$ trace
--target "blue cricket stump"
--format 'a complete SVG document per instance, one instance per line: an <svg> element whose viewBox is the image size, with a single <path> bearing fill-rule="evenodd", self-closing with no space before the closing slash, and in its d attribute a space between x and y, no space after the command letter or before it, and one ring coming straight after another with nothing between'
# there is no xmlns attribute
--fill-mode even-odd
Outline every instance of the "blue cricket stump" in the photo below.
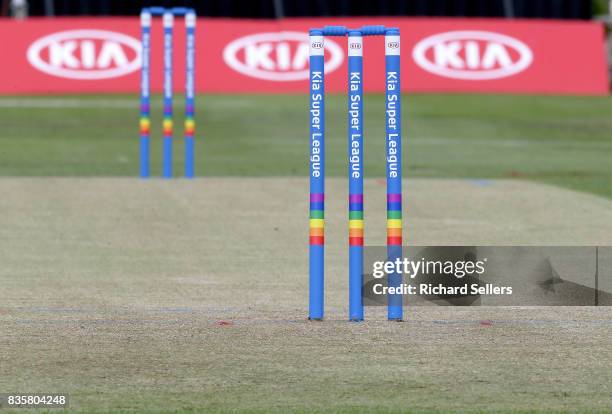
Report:
<svg viewBox="0 0 612 414"><path fill-rule="evenodd" d="M363 255L364 233L363 200L363 63L363 40L361 30L349 30L348 35L348 150L349 210L349 321L362 321L364 317L364 312L362 300L363 276Z"/></svg>
<svg viewBox="0 0 612 414"><path fill-rule="evenodd" d="M309 259L309 320L322 320L324 315L324 232L325 172L325 153L324 136L325 132L324 93L324 39L322 30L310 30L309 68L310 89L310 155L309 159L310 169Z"/></svg>
<svg viewBox="0 0 612 414"><path fill-rule="evenodd" d="M141 41L142 45L141 54L142 65L141 69L140 98L140 174L141 178L148 178L150 174L149 168L150 160L149 146L150 136L150 33L152 17L150 12L144 8L140 15L141 23Z"/></svg>
<svg viewBox="0 0 612 414"><path fill-rule="evenodd" d="M162 176L165 178L172 178L172 173L173 119L173 70L172 66L173 52L173 29L174 15L170 10L163 13L163 20L164 50L163 57L164 61L163 88L163 149L162 153L163 159L163 169Z"/></svg>
<svg viewBox="0 0 612 414"><path fill-rule="evenodd" d="M393 261L402 257L402 159L401 136L401 102L400 79L400 36L399 29L389 27L385 34L385 55L386 77L385 91L386 115L386 149L387 207L387 250L388 260ZM388 294L388 320L402 321L403 316L402 295L398 293ZM400 288L402 282L402 275L394 272L388 275L388 287Z"/></svg>
<svg viewBox="0 0 612 414"><path fill-rule="evenodd" d="M185 90L185 118L184 129L185 151L185 178L193 178L195 174L194 157L195 109L195 38L196 16L193 11L188 11L185 15L186 41L186 48L185 65L186 69Z"/></svg>

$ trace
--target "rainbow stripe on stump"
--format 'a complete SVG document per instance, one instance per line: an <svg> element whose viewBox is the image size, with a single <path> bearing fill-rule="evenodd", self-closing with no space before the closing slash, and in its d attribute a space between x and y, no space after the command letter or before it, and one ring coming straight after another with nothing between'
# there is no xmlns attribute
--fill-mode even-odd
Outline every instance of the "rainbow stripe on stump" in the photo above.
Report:
<svg viewBox="0 0 612 414"><path fill-rule="evenodd" d="M150 118L147 116L141 116L140 121L140 131L141 135L145 135L148 136L150 132Z"/></svg>
<svg viewBox="0 0 612 414"><path fill-rule="evenodd" d="M402 246L402 194L387 194L387 246Z"/></svg>
<svg viewBox="0 0 612 414"><path fill-rule="evenodd" d="M310 245L324 245L324 194L316 193L310 194L310 233L309 237Z"/></svg>
<svg viewBox="0 0 612 414"><path fill-rule="evenodd" d="M363 216L364 218L363 205L363 194L353 194L349 196L349 246L364 246L364 223Z"/></svg>
<svg viewBox="0 0 612 414"><path fill-rule="evenodd" d="M195 130L195 120L191 117L186 119L184 125L184 129L185 137L188 138L193 138ZM189 115L192 116L194 115Z"/></svg>

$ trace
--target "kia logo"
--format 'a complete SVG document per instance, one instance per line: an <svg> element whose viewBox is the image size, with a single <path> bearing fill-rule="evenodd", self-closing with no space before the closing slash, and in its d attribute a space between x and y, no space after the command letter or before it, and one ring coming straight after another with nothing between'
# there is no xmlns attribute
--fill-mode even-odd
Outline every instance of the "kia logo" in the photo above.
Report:
<svg viewBox="0 0 612 414"><path fill-rule="evenodd" d="M430 36L417 43L413 50L413 58L420 67L429 72L444 77L467 80L487 80L508 77L523 71L530 66L533 60L533 53L526 44L514 38L496 33L483 31L453 31Z"/></svg>
<svg viewBox="0 0 612 414"><path fill-rule="evenodd" d="M141 64L140 53L141 46L139 41L129 36L116 32L100 30L69 30L55 33L41 38L32 43L27 52L27 58L30 64L39 70L50 75L65 78L87 80L107 79L126 75L139 69Z"/></svg>
<svg viewBox="0 0 612 414"><path fill-rule="evenodd" d="M295 81L309 79L309 35L301 32L273 32L271 33L262 33L239 38L229 43L223 51L223 59L232 69L246 76L272 81ZM327 39L324 43L326 74L335 70L343 63L343 50L337 43Z"/></svg>
<svg viewBox="0 0 612 414"><path fill-rule="evenodd" d="M387 45L390 48L395 49L399 48L399 42L388 42Z"/></svg>

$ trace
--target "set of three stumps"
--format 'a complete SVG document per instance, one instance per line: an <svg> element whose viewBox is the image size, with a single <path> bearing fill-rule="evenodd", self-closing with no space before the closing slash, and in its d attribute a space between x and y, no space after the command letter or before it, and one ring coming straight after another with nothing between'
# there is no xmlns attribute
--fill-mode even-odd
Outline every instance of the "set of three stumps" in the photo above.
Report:
<svg viewBox="0 0 612 414"><path fill-rule="evenodd" d="M364 26L358 29L350 29L340 26L327 26L323 28L310 30L310 224L309 247L309 320L322 320L324 316L324 245L325 165L325 124L324 101L325 96L324 43L325 36L348 37L348 75L347 79L348 99L348 124L349 238L349 321L360 321L364 320L363 289L364 256L363 131L363 36L385 36L385 97L387 212L387 260L394 260L402 255L402 194L400 76L400 29L381 26ZM388 320L402 321L403 314L401 294L388 294ZM389 274L387 281L388 287L399 287L403 281L400 274Z"/></svg>
<svg viewBox="0 0 612 414"><path fill-rule="evenodd" d="M196 14L194 9L181 7L168 8L158 7L142 8L140 18L141 22L142 58L140 92L140 176L147 179L150 175L150 94L151 62L150 58L151 44L151 28L153 17L162 16L163 32L163 148L162 174L163 178L170 178L174 175L172 169L173 161L173 36L174 18L183 16L185 25L185 103L184 126L185 152L185 178L194 178L195 86L195 42Z"/></svg>

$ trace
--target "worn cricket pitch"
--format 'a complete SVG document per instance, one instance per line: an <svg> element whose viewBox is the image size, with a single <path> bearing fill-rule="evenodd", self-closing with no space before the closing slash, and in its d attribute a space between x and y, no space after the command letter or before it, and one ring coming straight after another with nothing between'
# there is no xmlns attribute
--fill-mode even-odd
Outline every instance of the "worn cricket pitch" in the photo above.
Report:
<svg viewBox="0 0 612 414"><path fill-rule="evenodd" d="M384 309L367 309L365 323L347 323L346 181L342 179L327 179L326 220L326 322L307 322L307 180L280 178L205 178L192 181L139 180L128 178L0 178L0 392L49 392L70 394L70 408L87 412L163 411L190 412L428 412L493 410L507 413L525 410L572 412L612 411L612 307L498 308L405 307L405 323L385 322ZM405 238L409 245L503 244L612 245L612 200L527 182L417 179L405 181ZM382 245L385 239L385 186L381 180L368 180L365 187L366 245Z"/></svg>

